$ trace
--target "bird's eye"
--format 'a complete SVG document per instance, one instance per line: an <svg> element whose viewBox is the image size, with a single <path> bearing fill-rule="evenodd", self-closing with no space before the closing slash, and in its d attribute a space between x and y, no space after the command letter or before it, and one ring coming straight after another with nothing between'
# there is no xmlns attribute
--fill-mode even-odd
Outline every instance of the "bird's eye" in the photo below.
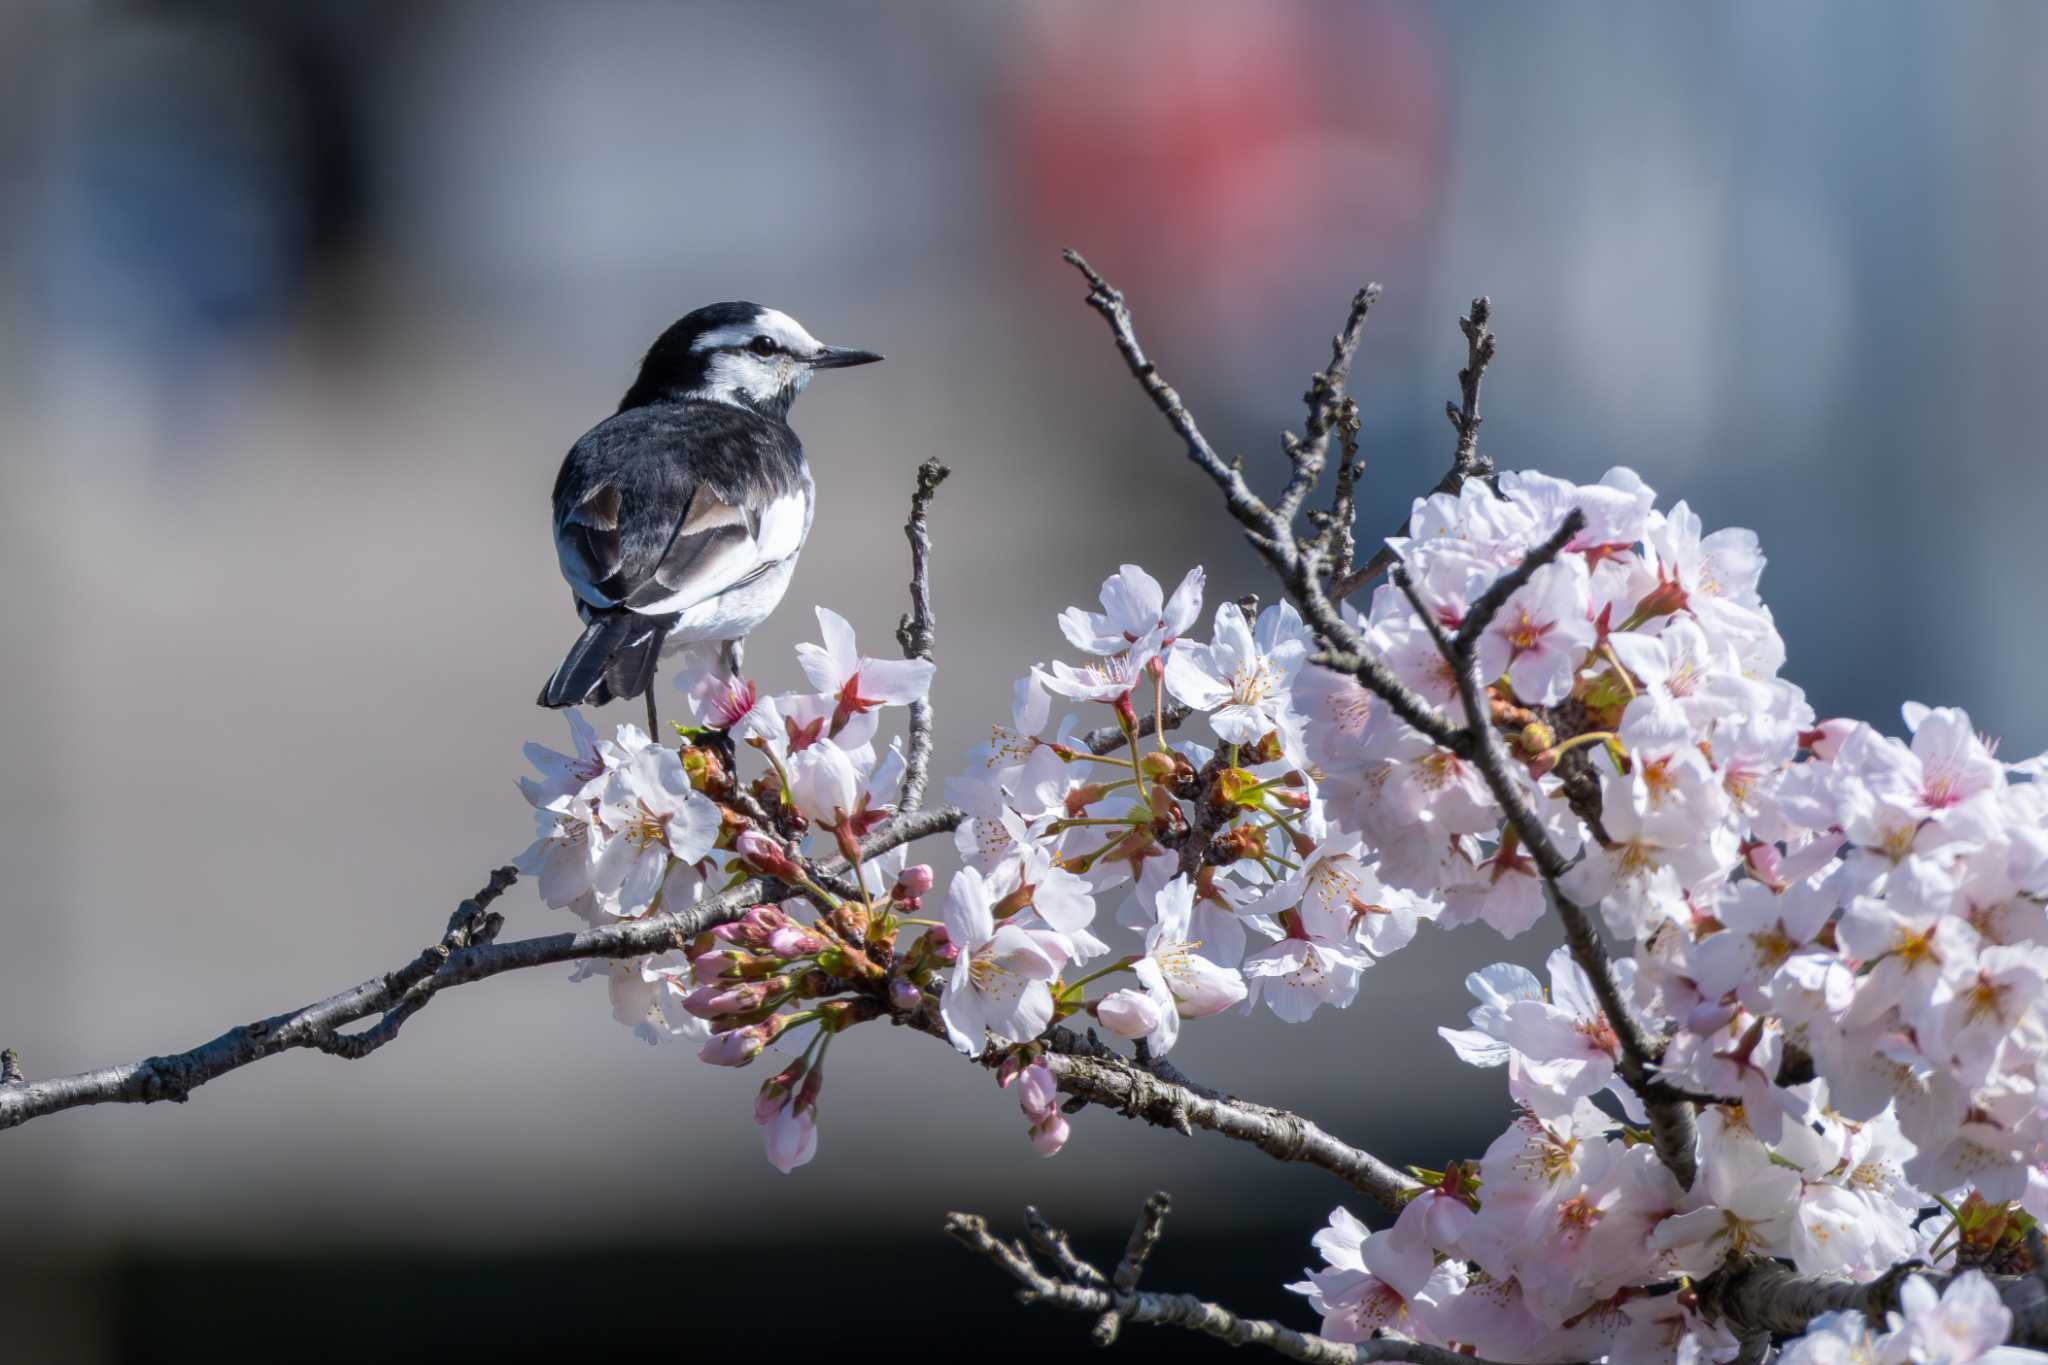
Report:
<svg viewBox="0 0 2048 1365"><path fill-rule="evenodd" d="M756 335L748 345L748 349L756 355L765 357L775 355L779 349L776 342L771 338L765 335Z"/></svg>

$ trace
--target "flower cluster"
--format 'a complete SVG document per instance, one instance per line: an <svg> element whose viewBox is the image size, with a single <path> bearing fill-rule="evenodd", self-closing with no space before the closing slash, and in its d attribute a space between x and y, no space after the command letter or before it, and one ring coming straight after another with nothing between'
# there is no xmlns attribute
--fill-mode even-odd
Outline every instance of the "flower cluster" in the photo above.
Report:
<svg viewBox="0 0 2048 1365"><path fill-rule="evenodd" d="M1390 1328L1423 1341L1513 1360L1732 1360L1738 1347L1683 1287L1744 1256L1780 1257L1800 1272L1873 1277L1913 1257L1957 1269L2018 1255L2048 1188L2048 794L2040 761L2007 765L1960 711L1907 706L1904 738L1816 714L1780 671L1786 651L1758 590L1764 559L1750 532L1715 531L1620 469L1587 486L1524 472L1418 500L1398 551L1405 576L1344 617L1366 652L1448 723L1426 733L1357 678L1311 664L1319 642L1290 603L1205 602L1200 568L1171 590L1133 564L1103 583L1100 612L1070 607L1057 620L1071 655L1034 665L1014 685L1007 719L945 785L958 861L932 918L933 870L862 845L892 814L906 767L900 744L877 750L879 710L926 697L932 665L861 657L845 621L820 609L823 643L798 651L811 690L772 697L714 670L685 672L692 717L674 747L625 725L607 742L572 715L573 755L530 748L541 836L525 858L547 901L601 925L679 908L755 872L788 892L677 950L609 967L619 1016L648 1036L695 1035L706 1061L741 1066L772 1046L795 1055L761 1090L756 1112L771 1160L784 1171L811 1159L825 1046L846 1027L887 1015L942 1039L1015 1085L1031 1143L1049 1156L1071 1137L1048 1056L1073 1045L1072 1020L1161 1058L1190 1022L1263 1006L1290 1023L1356 1001L1372 967L1431 923L1523 934L1560 898L1594 913L1621 947L1603 979L1561 948L1542 977L1505 963L1472 974L1468 1026L1442 1030L1459 1059L1504 1070L1515 1118L1481 1158L1431 1170L1392 1228L1373 1233L1342 1209L1316 1241L1325 1264L1299 1285L1339 1341ZM1938 1297L1922 1283L1886 1330L1845 1317L1818 1326L1792 1359L2048 1359L1962 1352L1998 1323L1971 1280ZM1658 1154L1653 1110L1679 1094L1698 1104L1687 1151ZM1491 776L1456 733L1492 732L1507 765ZM751 752L763 772L742 784L735 758ZM816 1025L800 1051L784 1035Z"/></svg>

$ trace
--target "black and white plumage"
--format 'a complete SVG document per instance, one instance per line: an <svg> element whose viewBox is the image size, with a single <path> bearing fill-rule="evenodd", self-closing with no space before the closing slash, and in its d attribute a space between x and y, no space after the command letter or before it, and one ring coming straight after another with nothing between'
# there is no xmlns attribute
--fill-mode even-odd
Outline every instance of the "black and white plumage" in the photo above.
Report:
<svg viewBox="0 0 2048 1365"><path fill-rule="evenodd" d="M673 324L650 348L617 413L585 434L568 453L554 486L554 532L560 564L586 628L539 695L541 706L566 707L647 693L664 652L692 643L724 641L735 663L738 643L775 608L786 588L812 521L814 492L802 445L786 421L790 405L815 371L870 363L882 358L870 352L823 346L786 313L737 301L700 308Z"/></svg>

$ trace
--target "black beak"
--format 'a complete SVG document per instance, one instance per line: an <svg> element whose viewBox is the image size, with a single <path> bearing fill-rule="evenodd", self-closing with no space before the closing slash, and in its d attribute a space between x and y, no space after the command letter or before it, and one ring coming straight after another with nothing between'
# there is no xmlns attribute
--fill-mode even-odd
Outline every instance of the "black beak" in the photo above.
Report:
<svg viewBox="0 0 2048 1365"><path fill-rule="evenodd" d="M826 369L852 367L874 363L885 358L879 354L863 350L827 346L808 361L814 369Z"/></svg>

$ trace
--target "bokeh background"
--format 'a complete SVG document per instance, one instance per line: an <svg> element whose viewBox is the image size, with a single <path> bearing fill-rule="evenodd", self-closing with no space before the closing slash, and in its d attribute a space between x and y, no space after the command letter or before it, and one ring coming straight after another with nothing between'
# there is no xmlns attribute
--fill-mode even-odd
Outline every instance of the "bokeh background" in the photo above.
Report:
<svg viewBox="0 0 2048 1365"><path fill-rule="evenodd" d="M1358 283L1385 283L1357 375L1371 469L1361 529L1390 528L1446 461L1459 312L1477 291L1493 296L1503 351L1486 387L1484 445L1499 461L1586 479L1624 461L1717 524L1755 527L1772 558L1764 586L1817 707L1894 722L1903 699L1958 703L2018 752L2044 747L2041 395L2048 10L2021 4L1260 4L8 3L0 19L0 617L8 669L0 726L0 1036L43 1075L178 1049L409 959L489 868L526 844L519 744L563 733L530 699L575 632L547 536L546 494L562 450L614 405L647 342L676 315L715 298L757 298L890 363L818 383L798 408L824 507L787 605L749 655L771 685L795 685L789 648L827 601L885 649L905 579L900 524L913 466L937 454L956 468L937 509L941 765L1007 710L1007 680L1061 644L1052 615L1132 557L1165 576L1206 561L1215 599L1263 585L1119 364L1056 248L1077 245L1129 292L1148 343L1219 442L1270 478L1301 387ZM1082 1348L1083 1323L1030 1314L936 1234L942 1211L1040 1205L1112 1256L1143 1193L1164 1184L1181 1206L1154 1278L1309 1322L1282 1290L1339 1189L1203 1134L1187 1140L1091 1112L1057 1161L1031 1155L1013 1101L932 1041L864 1031L834 1050L819 1160L787 1179L761 1161L748 1103L756 1081L639 1044L610 1020L601 988L543 970L450 995L367 1063L294 1054L213 1084L186 1106L80 1110L0 1136L0 1310L10 1359L481 1358L932 1351L1011 1360ZM1460 1068L1433 1030L1462 1016L1461 973L1504 952L1480 929L1424 939L1370 979L1358 1008L1293 1030L1263 1019L1193 1028L1178 1059L1209 1082L1285 1103L1400 1161L1475 1155L1500 1124L1499 1076ZM1212 1358L1222 1347L1131 1333L1125 1358ZM566 927L520 888L507 935ZM1546 927L1506 951L1535 963L1555 941Z"/></svg>

